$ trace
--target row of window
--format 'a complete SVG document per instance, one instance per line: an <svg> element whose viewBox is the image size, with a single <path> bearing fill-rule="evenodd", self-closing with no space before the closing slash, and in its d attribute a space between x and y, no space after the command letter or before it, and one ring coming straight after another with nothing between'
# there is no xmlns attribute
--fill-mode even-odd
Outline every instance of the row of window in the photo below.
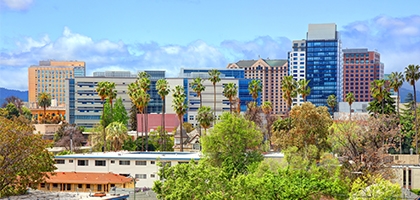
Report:
<svg viewBox="0 0 420 200"><path fill-rule="evenodd" d="M354 68L358 69L360 67L358 66L345 66L346 69L351 68L353 69ZM374 68L373 64L372 66L371 64L370 68ZM365 68L366 68L366 69L370 67L366 65ZM360 66L361 69L365 67L363 66Z"/></svg>
<svg viewBox="0 0 420 200"><path fill-rule="evenodd" d="M77 160L77 165L80 166L89 166L89 160ZM95 160L95 166L106 166L106 160ZM131 161L129 160L119 160L119 165L131 165ZM147 161L135 161L135 165L144 166L148 165L147 164ZM65 164L65 159L55 159L56 164ZM115 160L111 160L110 162L111 164L115 164ZM155 164L155 161L150 161L150 164L153 165ZM73 160L69 160L68 159L69 163L73 163Z"/></svg>

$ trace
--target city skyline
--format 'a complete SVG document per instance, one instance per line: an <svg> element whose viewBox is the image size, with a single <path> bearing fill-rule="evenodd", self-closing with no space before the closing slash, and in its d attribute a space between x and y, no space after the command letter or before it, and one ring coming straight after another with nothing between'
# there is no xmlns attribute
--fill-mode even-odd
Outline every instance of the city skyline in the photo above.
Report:
<svg viewBox="0 0 420 200"><path fill-rule="evenodd" d="M87 75L91 75L94 71L117 70L126 70L134 72L141 70L159 69L166 70L168 77L175 77L180 72L180 68L226 68L227 64L243 60L263 58L278 59L287 59L287 52L291 50L292 41L306 38L308 24L323 23L335 23L341 36L343 48L365 48L378 51L381 55L381 60L385 65L385 72L402 71L408 64L420 64L420 16L417 12L420 2L408 1L401 5L391 1L379 3L360 1L342 2L325 0L296 5L292 2L280 1L245 2L233 1L228 2L188 0L182 1L126 1L122 2L106 1L40 1L24 0L18 1L0 0L0 86L10 89L27 90L28 86L27 68L31 65L37 65L40 60L77 60L86 62Z"/></svg>

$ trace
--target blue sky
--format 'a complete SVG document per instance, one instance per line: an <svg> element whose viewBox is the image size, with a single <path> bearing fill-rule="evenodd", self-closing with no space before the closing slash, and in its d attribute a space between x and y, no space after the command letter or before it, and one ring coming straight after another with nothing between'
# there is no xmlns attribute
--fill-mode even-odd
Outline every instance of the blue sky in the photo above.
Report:
<svg viewBox="0 0 420 200"><path fill-rule="evenodd" d="M130 1L100 0L41 0L0 0L0 87L22 90L27 90L27 68L31 65L37 65L40 60L86 60L88 76L94 71L115 70L128 70L134 72L145 69L167 69L167 76L176 76L181 68L225 68L229 63L244 59L258 59L258 57L276 59L286 59L292 40L305 38L309 23L336 23L341 35L343 48L368 48L372 50L378 50L385 65L385 72L402 71L408 64L420 64L420 1L416 0L395 1L337 0L306 0L298 1L264 0L260 1L232 0L227 1L211 0L206 1L194 0L147 0Z"/></svg>

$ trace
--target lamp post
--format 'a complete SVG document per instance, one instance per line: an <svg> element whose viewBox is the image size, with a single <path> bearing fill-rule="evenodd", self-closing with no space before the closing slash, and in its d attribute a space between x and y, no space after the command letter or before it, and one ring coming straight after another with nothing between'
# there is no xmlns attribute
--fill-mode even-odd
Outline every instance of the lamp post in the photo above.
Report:
<svg viewBox="0 0 420 200"><path fill-rule="evenodd" d="M133 191L134 195L134 200L136 199L136 181L135 177L131 176L131 174L128 176L131 177L133 179L134 185Z"/></svg>

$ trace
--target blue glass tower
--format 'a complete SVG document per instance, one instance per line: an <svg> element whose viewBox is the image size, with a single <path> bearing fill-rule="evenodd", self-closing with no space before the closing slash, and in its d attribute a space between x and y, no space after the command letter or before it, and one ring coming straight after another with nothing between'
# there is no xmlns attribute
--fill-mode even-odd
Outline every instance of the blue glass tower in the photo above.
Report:
<svg viewBox="0 0 420 200"><path fill-rule="evenodd" d="M341 44L335 24L310 24L308 30L306 44L306 79L310 81L308 85L311 89L311 93L306 99L317 106L327 106L327 99L329 95L334 94L337 98L338 101L342 101L342 61Z"/></svg>

